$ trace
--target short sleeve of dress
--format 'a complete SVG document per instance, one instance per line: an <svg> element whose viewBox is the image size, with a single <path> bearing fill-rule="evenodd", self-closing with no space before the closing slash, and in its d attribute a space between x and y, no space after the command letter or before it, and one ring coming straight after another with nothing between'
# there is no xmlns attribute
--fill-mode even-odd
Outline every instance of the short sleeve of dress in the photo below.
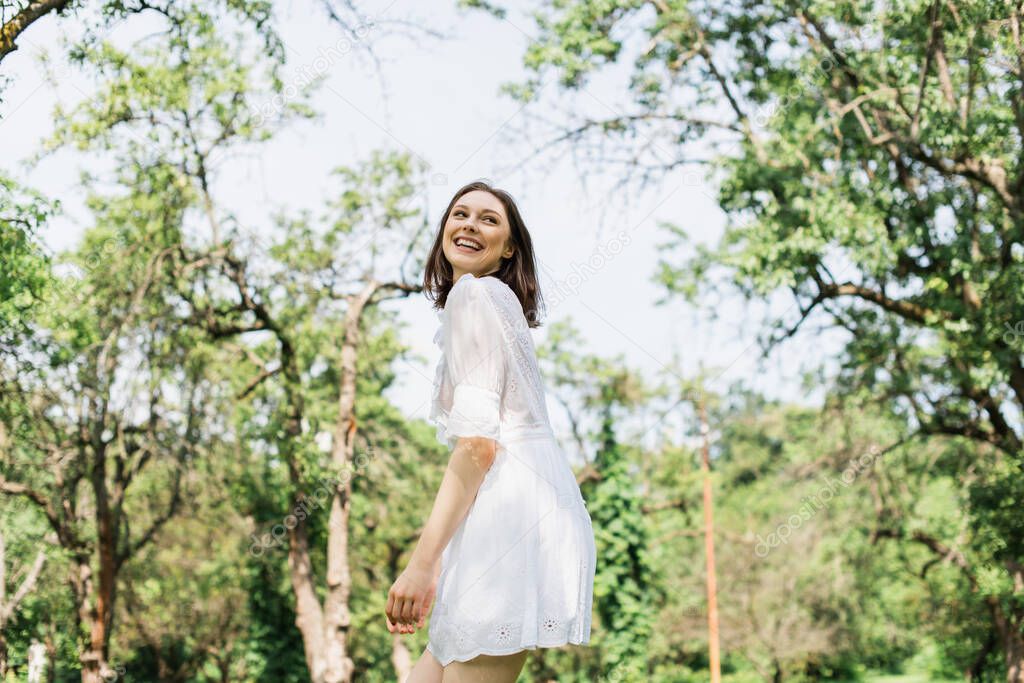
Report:
<svg viewBox="0 0 1024 683"><path fill-rule="evenodd" d="M453 389L452 405L447 422L447 434L449 438L480 436L498 440L500 417L500 402L505 380L505 346L500 315L483 282L470 274L460 278L451 289L445 305L447 324L444 329L444 353Z"/></svg>

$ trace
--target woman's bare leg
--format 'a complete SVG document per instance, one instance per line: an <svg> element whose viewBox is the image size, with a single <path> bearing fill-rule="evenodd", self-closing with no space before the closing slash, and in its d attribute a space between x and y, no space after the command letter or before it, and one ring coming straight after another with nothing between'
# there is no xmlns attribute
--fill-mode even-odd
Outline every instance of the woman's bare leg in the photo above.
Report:
<svg viewBox="0 0 1024 683"><path fill-rule="evenodd" d="M515 683L526 660L527 651L524 650L514 654L497 656L487 655L481 655L466 662L453 662L443 669L443 683Z"/></svg>
<svg viewBox="0 0 1024 683"><path fill-rule="evenodd" d="M443 669L440 664L426 648L411 671L409 676L402 683L442 683Z"/></svg>

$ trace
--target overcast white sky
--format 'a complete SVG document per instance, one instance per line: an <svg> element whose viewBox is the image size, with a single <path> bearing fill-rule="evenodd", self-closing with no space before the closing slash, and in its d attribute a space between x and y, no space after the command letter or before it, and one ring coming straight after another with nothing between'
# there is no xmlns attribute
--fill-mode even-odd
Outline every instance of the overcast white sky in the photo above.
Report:
<svg viewBox="0 0 1024 683"><path fill-rule="evenodd" d="M622 356L649 379L665 379L674 356L689 374L701 363L726 369L713 384L718 390L738 380L770 396L805 402L798 375L802 364L818 359L823 342L804 336L788 343L759 369L754 339L765 308L748 308L737 298L707 302L719 314L716 322L680 301L655 306L664 293L651 282L660 243L668 238L658 221L682 224L695 241L716 242L725 222L713 199L714 189L686 170L667 177L661 187L634 196L608 195L609 179L594 165L574 165L572 149L562 145L557 154L522 163L546 138L531 139L519 130L526 116L519 105L497 91L500 82L524 80L521 58L534 28L524 14L525 4L503 22L479 12L457 12L453 2L359 2L367 15L408 19L447 35L443 38L372 35L375 52L383 61L380 79L366 60L349 55L332 61L314 103L323 118L293 126L255 155L233 162L221 175L216 192L225 204L257 232L275 208L321 207L329 186L328 172L338 164L355 165L376 149L406 149L446 178L446 184L432 184L429 190L430 224L434 225L454 190L472 179L485 178L515 195L533 238L542 272L541 287L550 300L549 321L571 317L583 334L587 353ZM72 153L60 153L30 169L21 164L50 130L54 103L77 101L91 86L80 75L62 70L58 90L43 82L37 56L45 45L53 46L74 21L49 17L32 26L20 42L22 49L3 60L3 71L14 79L0 106L0 162L6 171L46 194L63 198L67 215L53 223L44 238L55 249L73 245L87 222L77 181L79 170L97 161ZM438 321L426 298L416 297L395 305L406 325L404 339L424 361L398 364L399 380L388 395L408 415L426 418L437 351L431 341ZM288 49L287 77L295 81L344 37L318 10L319 2L279 2L277 23ZM533 111L558 120L567 109L605 117L632 109L623 86L628 70L624 67L591 83L575 97L546 87L546 104ZM591 273L586 267L619 230L627 230L630 242ZM796 311L789 297L781 294L770 310L791 320ZM650 431L667 430L678 439L681 411ZM560 293L575 273L581 282L567 295ZM557 404L549 398L551 417L560 425ZM542 343L547 327L534 331L536 343ZM112 39L124 38L124 24L112 32Z"/></svg>

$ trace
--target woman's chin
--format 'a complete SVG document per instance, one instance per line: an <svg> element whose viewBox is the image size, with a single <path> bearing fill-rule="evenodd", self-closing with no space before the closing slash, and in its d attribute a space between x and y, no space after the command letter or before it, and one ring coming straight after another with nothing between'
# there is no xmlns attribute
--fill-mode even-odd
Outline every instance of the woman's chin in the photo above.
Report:
<svg viewBox="0 0 1024 683"><path fill-rule="evenodd" d="M461 254L456 254L448 259L450 264L455 268L470 272L477 272L481 267L480 260L471 255Z"/></svg>
<svg viewBox="0 0 1024 683"><path fill-rule="evenodd" d="M477 263L480 256L480 252L462 251L456 247L453 250L449 256L449 260L454 262L456 261L462 263Z"/></svg>

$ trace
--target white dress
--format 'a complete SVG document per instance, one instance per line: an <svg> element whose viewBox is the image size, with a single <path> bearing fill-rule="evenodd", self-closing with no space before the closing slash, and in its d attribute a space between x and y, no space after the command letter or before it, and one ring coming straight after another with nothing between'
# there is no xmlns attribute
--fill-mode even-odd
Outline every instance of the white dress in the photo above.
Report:
<svg viewBox="0 0 1024 683"><path fill-rule="evenodd" d="M442 553L442 565L429 625L428 649L443 667L453 661L467 661L481 654L504 655L527 649L589 643L596 555L592 523L571 468L550 427L533 340L520 303L508 285L496 277L466 273L451 287L444 310L437 312L441 323L434 340L443 350L436 370L430 418L436 423L438 441L453 449L460 436L486 436L498 441L497 454L467 514Z"/></svg>

